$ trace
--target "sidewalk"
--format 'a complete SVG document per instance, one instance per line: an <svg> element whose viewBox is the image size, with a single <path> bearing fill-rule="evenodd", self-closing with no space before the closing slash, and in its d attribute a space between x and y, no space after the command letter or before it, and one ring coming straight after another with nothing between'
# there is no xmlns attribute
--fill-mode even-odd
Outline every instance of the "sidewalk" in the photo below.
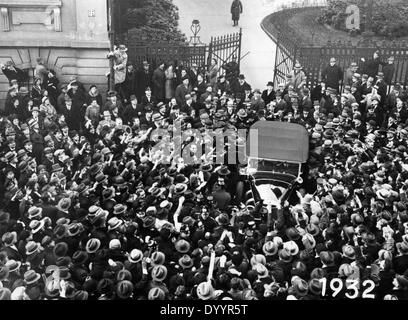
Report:
<svg viewBox="0 0 408 320"><path fill-rule="evenodd" d="M271 0L241 0L243 7L243 12L239 24L243 32L241 56L244 57L241 61L241 72L247 77L247 82L251 85L253 89L258 88L262 90L266 87L266 83L273 80L274 65L276 50L276 46L261 28L260 23L266 16L276 11L277 7L285 3L291 3L297 1ZM192 34L190 29L191 23L194 19L200 20L201 30L198 36L201 36L201 41L207 44L209 43L211 36L220 36L233 33L238 32L239 28L232 26L230 10L232 0L173 0L174 4L178 6L180 19L179 22L180 28L186 35L189 40Z"/></svg>

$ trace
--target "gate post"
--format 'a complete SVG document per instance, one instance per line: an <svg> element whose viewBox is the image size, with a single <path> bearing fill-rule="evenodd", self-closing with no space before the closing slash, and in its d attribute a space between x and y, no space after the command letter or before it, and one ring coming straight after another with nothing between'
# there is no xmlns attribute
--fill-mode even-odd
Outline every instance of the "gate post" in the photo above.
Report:
<svg viewBox="0 0 408 320"><path fill-rule="evenodd" d="M209 70L211 63L213 48L213 37L211 37L209 46L208 47L208 53L207 62L206 71L210 71Z"/></svg>
<svg viewBox="0 0 408 320"><path fill-rule="evenodd" d="M238 58L238 65L239 75L241 72L241 68L240 70L241 62L241 52L242 36L242 28L240 28L239 35L239 41Z"/></svg>

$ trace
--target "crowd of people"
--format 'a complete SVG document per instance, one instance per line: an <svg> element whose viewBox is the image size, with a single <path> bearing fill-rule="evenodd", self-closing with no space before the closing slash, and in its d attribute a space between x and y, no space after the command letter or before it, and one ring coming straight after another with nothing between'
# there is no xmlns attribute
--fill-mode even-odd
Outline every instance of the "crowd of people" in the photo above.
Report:
<svg viewBox="0 0 408 320"><path fill-rule="evenodd" d="M378 300L408 299L408 217L407 208L408 170L408 127L407 94L402 84L391 85L392 57L386 65L376 54L359 72L356 62L343 72L333 58L322 73L322 80L310 87L301 65L297 63L285 82L276 84L268 82L264 91L251 87L234 62L218 69L216 60L211 63L214 72L198 73L196 66L181 68L179 76L174 65L162 63L153 71L146 60L139 69L123 58L125 75L117 91L110 91L105 102L95 85L85 88L78 78L73 77L68 85L61 86L55 73L40 64L31 90L22 84L11 62L1 67L11 86L0 116L0 238L0 300L124 300L135 299L164 300L309 300L342 299L355 290L361 298L364 281L369 280L375 284L372 292ZM151 135L154 129L168 130L170 138L175 122L180 122L184 132L220 129L248 129L256 121L279 121L302 124L310 134L310 155L301 184L294 193L294 200L286 201L278 208L277 220L268 221L268 211L261 200L254 199L250 191L243 195L235 186L247 177L239 175L239 165L213 163L211 154L194 157L204 141L194 137L183 145L193 160L189 163L173 153L164 160L163 150L153 148L164 138ZM338 278L345 285L340 293L323 284ZM169 139L165 144L171 151L175 142Z"/></svg>

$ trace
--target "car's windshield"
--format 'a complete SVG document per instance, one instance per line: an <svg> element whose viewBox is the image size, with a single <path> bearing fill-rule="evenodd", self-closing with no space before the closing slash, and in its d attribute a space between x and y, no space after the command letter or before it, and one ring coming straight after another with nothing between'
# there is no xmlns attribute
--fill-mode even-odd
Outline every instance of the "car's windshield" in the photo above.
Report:
<svg viewBox="0 0 408 320"><path fill-rule="evenodd" d="M265 159L250 158L248 163L248 167L256 169L257 171L276 172L281 173L290 174L294 176L297 176L299 172L299 164L293 163L284 162L276 161Z"/></svg>

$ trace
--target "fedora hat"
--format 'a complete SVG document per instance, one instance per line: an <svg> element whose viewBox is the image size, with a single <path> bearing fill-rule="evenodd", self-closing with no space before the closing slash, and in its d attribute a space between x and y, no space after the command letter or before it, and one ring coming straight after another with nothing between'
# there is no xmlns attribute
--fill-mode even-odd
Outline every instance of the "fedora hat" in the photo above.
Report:
<svg viewBox="0 0 408 320"><path fill-rule="evenodd" d="M18 271L21 266L21 261L12 260L8 260L5 265L8 269L10 273L13 272Z"/></svg>
<svg viewBox="0 0 408 320"><path fill-rule="evenodd" d="M44 221L42 220L32 220L29 224L29 226L31 230L32 233L35 234L39 232L44 226Z"/></svg>
<svg viewBox="0 0 408 320"><path fill-rule="evenodd" d="M24 280L27 285L35 283L41 278L40 274L39 274L33 270L29 270L24 273Z"/></svg>
<svg viewBox="0 0 408 320"><path fill-rule="evenodd" d="M308 224L306 227L306 232L310 234L314 237L316 237L320 232L320 230L318 226L314 224Z"/></svg>
<svg viewBox="0 0 408 320"><path fill-rule="evenodd" d="M59 269L59 275L60 279L66 280L71 278L70 269L69 271L68 267L64 266L60 266Z"/></svg>
<svg viewBox="0 0 408 320"><path fill-rule="evenodd" d="M63 170L63 168L57 163L58 164L53 164L52 167L52 173L56 173L64 171Z"/></svg>
<svg viewBox="0 0 408 320"><path fill-rule="evenodd" d="M77 251L73 254L72 258L72 262L76 265L81 265L85 263L88 259L88 253L85 251Z"/></svg>
<svg viewBox="0 0 408 320"><path fill-rule="evenodd" d="M17 232L13 231L14 232L8 232L2 235L2 241L5 246L10 246L15 244L16 242L17 244Z"/></svg>
<svg viewBox="0 0 408 320"><path fill-rule="evenodd" d="M102 192L102 196L104 201L113 199L115 196L115 189L113 187L109 187L109 188L103 190Z"/></svg>
<svg viewBox="0 0 408 320"><path fill-rule="evenodd" d="M201 300L210 300L214 298L214 289L210 282L203 282L199 284L196 290L198 298Z"/></svg>
<svg viewBox="0 0 408 320"><path fill-rule="evenodd" d="M155 113L154 115L153 113L152 120L154 122L163 120L163 116L159 113Z"/></svg>
<svg viewBox="0 0 408 320"><path fill-rule="evenodd" d="M263 251L266 256L272 256L277 254L278 252L278 246L272 241L269 241L265 242L262 248Z"/></svg>
<svg viewBox="0 0 408 320"><path fill-rule="evenodd" d="M183 239L179 240L175 243L175 248L177 252L185 254L186 253L190 250L190 243Z"/></svg>
<svg viewBox="0 0 408 320"><path fill-rule="evenodd" d="M123 220L118 219L117 217L112 217L114 218L109 219L108 224L108 231L114 230L116 229L123 224Z"/></svg>
<svg viewBox="0 0 408 320"><path fill-rule="evenodd" d="M116 215L121 215L125 213L127 209L127 206L122 204L118 204L114 206L114 210L113 214Z"/></svg>
<svg viewBox="0 0 408 320"><path fill-rule="evenodd" d="M295 241L299 239L301 238L299 237L301 237L299 232L296 228L292 227L286 230L286 236L290 239L288 240L293 240Z"/></svg>
<svg viewBox="0 0 408 320"><path fill-rule="evenodd" d="M26 251L26 256L31 255L35 253L39 250L39 244L33 241L29 241L26 245L25 247Z"/></svg>
<svg viewBox="0 0 408 320"><path fill-rule="evenodd" d="M143 257L143 252L141 250L137 249L133 249L130 253L128 257L128 260L132 263L137 263L141 261L142 261Z"/></svg>
<svg viewBox="0 0 408 320"><path fill-rule="evenodd" d="M189 180L184 174L177 174L174 179L174 183L177 184L186 184L190 181Z"/></svg>
<svg viewBox="0 0 408 320"><path fill-rule="evenodd" d="M179 264L183 269L187 269L192 267L194 264L194 263L190 256L186 254L185 254L178 260Z"/></svg>
<svg viewBox="0 0 408 320"><path fill-rule="evenodd" d="M132 282L131 282L127 280L122 280L124 281L120 281L117 285L116 292L119 298L122 299L129 299L133 294L134 287Z"/></svg>
<svg viewBox="0 0 408 320"><path fill-rule="evenodd" d="M396 244L397 250L403 255L408 255L408 244L405 242L400 242Z"/></svg>
<svg viewBox="0 0 408 320"><path fill-rule="evenodd" d="M143 227L147 229L155 228L154 227L156 222L156 218L152 216L146 216L142 219L143 221Z"/></svg>
<svg viewBox="0 0 408 320"><path fill-rule="evenodd" d="M227 166L223 166L217 171L219 172L217 172L219 176L228 176L231 172L228 168Z"/></svg>
<svg viewBox="0 0 408 320"><path fill-rule="evenodd" d="M293 240L289 240L291 241L286 242L283 244L283 248L287 249L289 251L291 256L296 256L299 252L299 248L297 244Z"/></svg>
<svg viewBox="0 0 408 320"><path fill-rule="evenodd" d="M154 266L159 265L163 265L165 262L165 257L164 253L159 251L155 251L151 256L151 265Z"/></svg>
<svg viewBox="0 0 408 320"><path fill-rule="evenodd" d="M263 278L267 278L269 275L268 269L267 269L265 265L259 263L255 265L254 265L253 269L257 272L258 278L263 279Z"/></svg>
<svg viewBox="0 0 408 320"><path fill-rule="evenodd" d="M158 287L151 288L148 294L148 300L165 300L165 293L162 289Z"/></svg>
<svg viewBox="0 0 408 320"><path fill-rule="evenodd" d="M152 268L151 275L154 281L161 282L166 279L167 275L167 268L163 265L158 265Z"/></svg>
<svg viewBox="0 0 408 320"><path fill-rule="evenodd" d="M53 251L54 256L57 258L66 256L68 251L68 247L67 243L63 242L59 242L61 243L57 243L54 248Z"/></svg>
<svg viewBox="0 0 408 320"><path fill-rule="evenodd" d="M90 238L86 244L86 252L90 254L94 253L99 250L99 249L101 245L101 241L99 239L95 238Z"/></svg>
<svg viewBox="0 0 408 320"><path fill-rule="evenodd" d="M230 220L227 214L225 213L221 213L221 214L217 216L215 220L217 221L219 225L224 226L225 226L229 225L230 221Z"/></svg>
<svg viewBox="0 0 408 320"><path fill-rule="evenodd" d="M184 183L178 183L177 185L176 183L175 190L175 194L178 195L183 194L188 188L188 186Z"/></svg>
<svg viewBox="0 0 408 320"><path fill-rule="evenodd" d="M102 172L98 173L95 177L95 181L100 184L107 181L108 177L108 176L104 174Z"/></svg>
<svg viewBox="0 0 408 320"><path fill-rule="evenodd" d="M125 280L132 281L132 275L130 271L125 269L120 269L116 276L117 281L120 281L118 282Z"/></svg>
<svg viewBox="0 0 408 320"><path fill-rule="evenodd" d="M312 234L306 233L302 238L302 243L304 244L305 248L311 249L315 248L316 244L316 240L314 238Z"/></svg>
<svg viewBox="0 0 408 320"><path fill-rule="evenodd" d="M328 251L321 251L319 255L321 262L326 265L329 266L333 265L334 261L334 256L332 252Z"/></svg>
<svg viewBox="0 0 408 320"><path fill-rule="evenodd" d="M308 293L309 287L308 283L304 280L300 278L297 278L293 285L293 288L297 296L306 296Z"/></svg>
<svg viewBox="0 0 408 320"><path fill-rule="evenodd" d="M241 108L237 113L237 116L243 118L247 117L248 115L245 109Z"/></svg>
<svg viewBox="0 0 408 320"><path fill-rule="evenodd" d="M82 223L72 223L68 225L68 232L69 236L73 237L81 233L84 229Z"/></svg>
<svg viewBox="0 0 408 320"><path fill-rule="evenodd" d="M71 199L69 198L63 198L58 202L57 207L57 209L61 211L68 211L68 210L71 206Z"/></svg>
<svg viewBox="0 0 408 320"><path fill-rule="evenodd" d="M127 184L125 180L122 176L117 176L113 178L112 177L112 182L115 186L120 187L126 186Z"/></svg>
<svg viewBox="0 0 408 320"><path fill-rule="evenodd" d="M102 211L102 208L98 207L100 206L92 205L93 206L89 207L88 211L88 215L92 217L96 216L98 214Z"/></svg>
<svg viewBox="0 0 408 320"><path fill-rule="evenodd" d="M68 226L64 224L65 225L58 225L54 228L53 232L57 239L59 239L64 238L67 234L68 236Z"/></svg>
<svg viewBox="0 0 408 320"><path fill-rule="evenodd" d="M100 171L101 173L101 171L103 167L100 163L96 163L92 165L89 169L89 174L92 176L96 176Z"/></svg>
<svg viewBox="0 0 408 320"><path fill-rule="evenodd" d="M279 251L279 257L282 261L289 262L292 260L292 256L290 252L287 248L284 248Z"/></svg>
<svg viewBox="0 0 408 320"><path fill-rule="evenodd" d="M355 251L354 247L350 245L346 245L342 247L343 256L350 259L354 259L356 258Z"/></svg>

